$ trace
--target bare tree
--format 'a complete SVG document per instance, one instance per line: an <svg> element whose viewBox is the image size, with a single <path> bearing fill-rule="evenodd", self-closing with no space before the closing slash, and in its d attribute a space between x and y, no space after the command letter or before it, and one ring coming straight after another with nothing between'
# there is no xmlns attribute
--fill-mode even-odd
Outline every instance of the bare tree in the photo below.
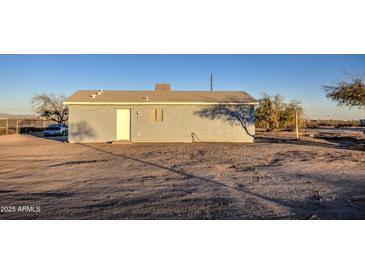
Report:
<svg viewBox="0 0 365 274"><path fill-rule="evenodd" d="M68 114L69 114L67 106L63 104L65 96L59 95L55 95L51 93L40 93L33 96L31 100L33 107L34 112L38 115L45 118L52 120L60 124L66 123L68 119Z"/></svg>
<svg viewBox="0 0 365 274"><path fill-rule="evenodd" d="M327 97L335 101L341 106L346 105L344 106L364 108L365 106L365 84L364 79L358 77L354 77L349 80L346 80L339 82L334 86L323 86L323 88L327 94Z"/></svg>

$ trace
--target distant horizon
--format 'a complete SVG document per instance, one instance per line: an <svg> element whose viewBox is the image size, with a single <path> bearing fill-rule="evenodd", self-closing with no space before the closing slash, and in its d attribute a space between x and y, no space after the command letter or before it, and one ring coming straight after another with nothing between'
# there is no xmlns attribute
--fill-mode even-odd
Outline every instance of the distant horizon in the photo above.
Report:
<svg viewBox="0 0 365 274"><path fill-rule="evenodd" d="M12 114L10 113L6 113L0 112L0 119L7 118L12 119L21 119L17 117L32 117L32 116L36 117L40 117L39 115L32 113L27 114L17 113ZM330 119L324 118L316 118L318 119L308 118L305 117L302 119L307 120L320 120L327 121L325 120L331 121L329 120L336 121L360 121L358 120L363 119L365 118L355 119L334 119L328 118ZM6 117L4 116L9 116L7 115L16 117L17 118L10 117Z"/></svg>
<svg viewBox="0 0 365 274"><path fill-rule="evenodd" d="M295 100L301 101L305 111L305 119L359 120L365 118L365 109L338 107L337 103L327 99L321 85L332 85L337 81L343 80L349 75L365 76L365 55L234 55L108 55L92 55L68 54L66 55L0 55L0 113L6 113L20 115L33 115L30 100L35 93L46 92L68 96L78 89L111 89L120 90L127 89L136 90L140 89L153 90L155 82L169 82L174 90L210 90L210 73L214 78L214 90L244 90L257 99L261 98L264 92L270 95L281 94L286 101Z"/></svg>

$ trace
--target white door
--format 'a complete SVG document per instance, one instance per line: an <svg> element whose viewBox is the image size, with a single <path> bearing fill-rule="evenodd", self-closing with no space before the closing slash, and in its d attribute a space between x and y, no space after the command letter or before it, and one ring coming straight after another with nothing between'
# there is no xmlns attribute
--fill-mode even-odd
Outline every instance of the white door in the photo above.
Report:
<svg viewBox="0 0 365 274"><path fill-rule="evenodd" d="M130 109L118 109L117 112L117 140L130 140Z"/></svg>

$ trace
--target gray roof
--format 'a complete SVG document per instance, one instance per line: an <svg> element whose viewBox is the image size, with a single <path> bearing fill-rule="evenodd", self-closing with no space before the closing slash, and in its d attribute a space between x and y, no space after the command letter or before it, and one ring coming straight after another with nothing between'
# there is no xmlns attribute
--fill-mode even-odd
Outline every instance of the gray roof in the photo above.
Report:
<svg viewBox="0 0 365 274"><path fill-rule="evenodd" d="M159 89L157 84L155 90L79 90L65 100L65 104L101 104L105 103L108 104L112 103L116 104L120 103L125 104L132 103L136 104L140 103L142 104L147 103L151 104L156 103L172 103L181 104L197 103L210 104L208 103L217 104L215 103L224 104L238 104L255 103L255 99L245 92L241 91L175 91L169 90L166 86L161 89Z"/></svg>

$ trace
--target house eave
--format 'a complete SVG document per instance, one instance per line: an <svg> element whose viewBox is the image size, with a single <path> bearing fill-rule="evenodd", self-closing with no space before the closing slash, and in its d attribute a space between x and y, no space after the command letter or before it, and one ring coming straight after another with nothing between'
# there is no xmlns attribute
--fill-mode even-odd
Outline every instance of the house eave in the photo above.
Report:
<svg viewBox="0 0 365 274"><path fill-rule="evenodd" d="M63 103L66 105L257 105L260 103L256 102L235 102L237 103L231 102L67 102L67 101Z"/></svg>

